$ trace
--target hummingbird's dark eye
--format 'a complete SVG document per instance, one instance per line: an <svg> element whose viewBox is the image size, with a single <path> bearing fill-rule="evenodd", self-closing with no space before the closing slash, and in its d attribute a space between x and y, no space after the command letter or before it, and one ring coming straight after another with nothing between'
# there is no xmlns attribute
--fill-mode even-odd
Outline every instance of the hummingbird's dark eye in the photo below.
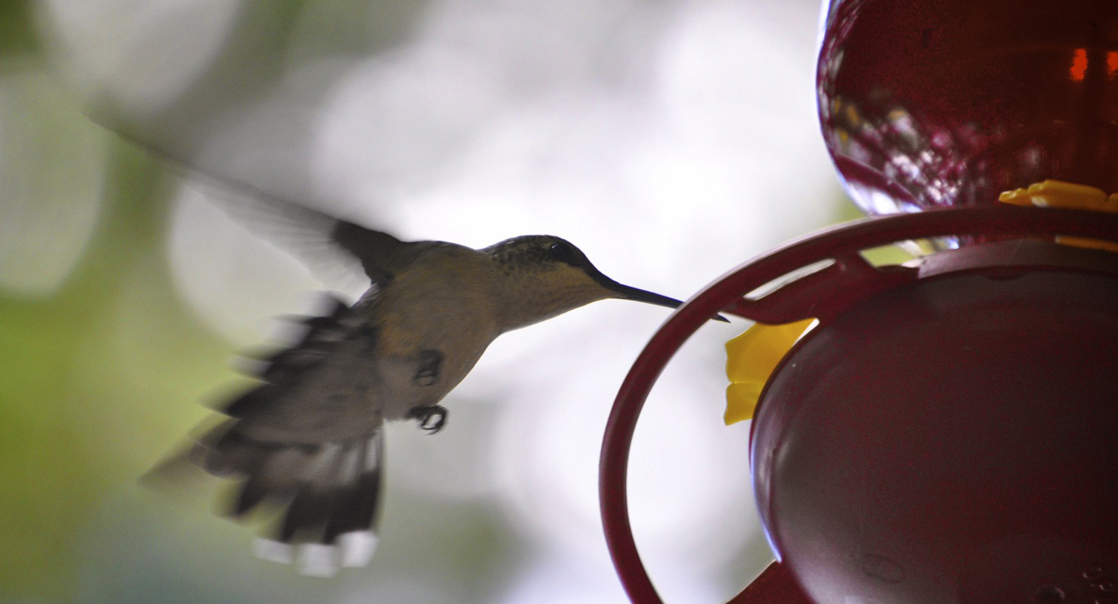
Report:
<svg viewBox="0 0 1118 604"><path fill-rule="evenodd" d="M570 263L574 262L574 252L572 247L568 244L564 242L555 242L548 247L547 252L550 259L561 262Z"/></svg>

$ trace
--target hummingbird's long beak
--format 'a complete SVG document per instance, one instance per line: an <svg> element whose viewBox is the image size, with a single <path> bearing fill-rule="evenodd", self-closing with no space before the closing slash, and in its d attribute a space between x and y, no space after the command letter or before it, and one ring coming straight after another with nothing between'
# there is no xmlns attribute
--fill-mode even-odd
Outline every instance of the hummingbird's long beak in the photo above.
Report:
<svg viewBox="0 0 1118 604"><path fill-rule="evenodd" d="M621 284L599 273L599 283L616 294L618 298L656 305L674 309L680 307L683 303L678 300L652 292ZM728 322L727 319L719 315L715 315L712 319L717 321Z"/></svg>
<svg viewBox="0 0 1118 604"><path fill-rule="evenodd" d="M651 304L665 307L675 309L682 305L681 301L652 292L628 286L615 282L605 286L615 293L618 298Z"/></svg>

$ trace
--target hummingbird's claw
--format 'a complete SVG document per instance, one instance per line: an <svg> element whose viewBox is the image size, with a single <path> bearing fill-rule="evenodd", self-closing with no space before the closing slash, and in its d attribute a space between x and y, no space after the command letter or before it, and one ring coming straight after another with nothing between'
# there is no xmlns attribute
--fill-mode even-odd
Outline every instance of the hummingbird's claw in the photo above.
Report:
<svg viewBox="0 0 1118 604"><path fill-rule="evenodd" d="M419 355L420 363L420 367L413 380L416 385L423 386L433 386L438 382L440 370L444 354L438 350L429 349L420 351Z"/></svg>
<svg viewBox="0 0 1118 604"><path fill-rule="evenodd" d="M446 408L439 405L433 405L429 406L420 406L414 407L409 411L409 416L418 420L420 428L427 431L431 434L435 434L441 430L445 424L446 418L448 413Z"/></svg>

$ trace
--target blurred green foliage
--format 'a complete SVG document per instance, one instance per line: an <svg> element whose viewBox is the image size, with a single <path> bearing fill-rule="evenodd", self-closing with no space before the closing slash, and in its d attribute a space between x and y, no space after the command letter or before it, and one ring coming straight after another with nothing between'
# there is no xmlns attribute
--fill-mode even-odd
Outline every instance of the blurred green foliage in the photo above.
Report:
<svg viewBox="0 0 1118 604"><path fill-rule="evenodd" d="M75 269L61 287L46 297L30 297L0 290L0 486L0 602L65 600L74 588L76 559L85 527L107 490L136 478L180 432L182 423L202 412L187 401L198 398L199 388L220 378L226 345L195 323L175 297L165 264L163 236L168 186L159 166L107 133L108 167L102 206L94 235ZM0 3L0 70L33 68L40 61L29 2ZM67 167L15 161L18 168L65 174ZM0 198L0 221L14 208ZM50 133L52 124L42 123L43 133ZM26 120L47 119L42 115L28 115Z"/></svg>
<svg viewBox="0 0 1118 604"><path fill-rule="evenodd" d="M37 37L31 25L32 0L8 0L0 4L0 57L9 57L20 54L37 52L40 48Z"/></svg>
<svg viewBox="0 0 1118 604"><path fill-rule="evenodd" d="M63 287L50 297L30 300L0 295L0 450L0 535L0 598L19 596L51 599L63 596L68 588L81 528L107 488L135 479L155 453L176 439L185 413L198 414L187 401L197 397L199 385L217 379L227 347L194 323L177 301L163 264L161 217L164 205L158 169L146 158L118 144L111 146L115 172L111 175L103 213L95 235L80 264Z"/></svg>

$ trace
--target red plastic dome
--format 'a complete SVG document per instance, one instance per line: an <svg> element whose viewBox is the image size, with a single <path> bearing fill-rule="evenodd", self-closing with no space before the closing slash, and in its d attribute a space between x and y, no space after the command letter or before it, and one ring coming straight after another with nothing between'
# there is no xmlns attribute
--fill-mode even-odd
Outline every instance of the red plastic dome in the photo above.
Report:
<svg viewBox="0 0 1118 604"><path fill-rule="evenodd" d="M986 604L992 602L1058 602L1092 604L1107 593L1095 585L1100 577L1118 578L1118 370L1118 259L1111 254L1037 242L1014 241L974 246L938 254L925 262L911 282L864 301L808 335L784 360L769 382L753 424L751 454L758 505L772 542L791 571L817 603L878 602Z"/></svg>
<svg viewBox="0 0 1118 604"><path fill-rule="evenodd" d="M837 0L826 6L827 20L817 73L820 115L827 147L856 204L872 214L996 203L998 193L1052 178L1118 192L1118 3L1111 0Z"/></svg>

